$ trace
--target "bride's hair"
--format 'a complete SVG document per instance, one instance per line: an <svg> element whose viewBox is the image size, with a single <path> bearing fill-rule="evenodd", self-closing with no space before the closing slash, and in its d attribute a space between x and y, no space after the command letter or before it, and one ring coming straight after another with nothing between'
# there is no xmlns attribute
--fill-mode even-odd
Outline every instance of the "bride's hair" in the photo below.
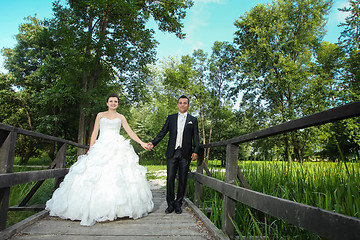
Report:
<svg viewBox="0 0 360 240"><path fill-rule="evenodd" d="M106 103L107 101L108 103L109 98L114 97L116 97L119 103L119 98L117 94L113 93L111 94L107 97Z"/></svg>

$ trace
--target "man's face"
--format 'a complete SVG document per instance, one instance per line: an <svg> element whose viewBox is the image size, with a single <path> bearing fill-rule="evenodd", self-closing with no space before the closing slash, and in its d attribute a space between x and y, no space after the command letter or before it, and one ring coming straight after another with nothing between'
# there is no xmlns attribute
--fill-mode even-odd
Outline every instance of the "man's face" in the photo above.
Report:
<svg viewBox="0 0 360 240"><path fill-rule="evenodd" d="M188 99L184 98L180 98L178 101L177 106L180 113L184 113L187 112L188 108L189 108L189 104Z"/></svg>

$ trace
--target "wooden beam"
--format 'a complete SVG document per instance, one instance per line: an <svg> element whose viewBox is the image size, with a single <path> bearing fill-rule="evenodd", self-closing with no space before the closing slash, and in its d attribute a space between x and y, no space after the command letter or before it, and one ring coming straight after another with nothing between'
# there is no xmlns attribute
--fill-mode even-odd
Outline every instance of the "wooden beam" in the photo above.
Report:
<svg viewBox="0 0 360 240"><path fill-rule="evenodd" d="M299 227L317 234L327 239L340 239L345 240L360 239L360 219L336 213L319 208L268 195L233 185L214 178L192 172L188 176L197 181L239 202L285 221Z"/></svg>
<svg viewBox="0 0 360 240"><path fill-rule="evenodd" d="M236 201L228 196L224 194L224 200L223 216L222 228L224 232L228 235L230 239L234 239L235 235L235 228L231 221L235 221ZM226 148L226 163L225 182L229 184L236 184L237 173L238 159L238 151L239 147L234 145L229 144Z"/></svg>
<svg viewBox="0 0 360 240"><path fill-rule="evenodd" d="M56 163L55 168L59 169L60 168L65 168L66 155L67 145L66 143L63 143L59 149L56 156L55 161ZM62 181L63 181L64 177L63 175L62 177L55 178L54 191L59 187L59 186Z"/></svg>
<svg viewBox="0 0 360 240"><path fill-rule="evenodd" d="M0 188L8 187L16 185L30 182L39 181L51 178L62 177L66 175L68 173L69 169L64 168L62 169L52 169L48 170L32 171L20 172L14 173L0 174Z"/></svg>
<svg viewBox="0 0 360 240"><path fill-rule="evenodd" d="M194 204L198 206L200 206L202 194L202 186L199 182L195 182L194 197ZM196 172L199 174L203 174L204 156L204 148L200 148L198 155L197 164L198 162Z"/></svg>
<svg viewBox="0 0 360 240"><path fill-rule="evenodd" d="M45 180L40 180L42 181L39 181L34 185L30 191L21 202L19 205L19 207L24 207L32 197L35 193L38 190Z"/></svg>
<svg viewBox="0 0 360 240"><path fill-rule="evenodd" d="M360 116L360 100L346 105L334 108L290 121L268 128L255 132L237 137L228 140L210 143L202 145L200 146L204 148L219 146L225 146L229 144L238 144L255 140L267 137L272 136L291 131L319 125L340 120L348 118Z"/></svg>
<svg viewBox="0 0 360 240"><path fill-rule="evenodd" d="M251 188L242 172L239 166L237 168L237 177L239 180L241 184L244 188L251 189Z"/></svg>
<svg viewBox="0 0 360 240"><path fill-rule="evenodd" d="M15 146L16 142L17 134L16 130L8 132L2 130L0 132L1 138L0 136L1 141L0 152L0 174L7 174L12 172L14 159L15 155ZM10 186L1 186L0 189L0 231L6 228L7 215L8 211L9 200L10 192Z"/></svg>
<svg viewBox="0 0 360 240"><path fill-rule="evenodd" d="M34 137L39 138L46 140L59 142L64 143L75 146L81 148L87 149L90 147L85 145L79 144L75 142L67 140L52 136L32 131L14 127L12 126L0 123L0 130L11 131L17 131L18 134L20 134Z"/></svg>
<svg viewBox="0 0 360 240"><path fill-rule="evenodd" d="M40 211L45 209L45 205L43 204L35 204L37 205L25 206L15 206L9 207L9 211Z"/></svg>

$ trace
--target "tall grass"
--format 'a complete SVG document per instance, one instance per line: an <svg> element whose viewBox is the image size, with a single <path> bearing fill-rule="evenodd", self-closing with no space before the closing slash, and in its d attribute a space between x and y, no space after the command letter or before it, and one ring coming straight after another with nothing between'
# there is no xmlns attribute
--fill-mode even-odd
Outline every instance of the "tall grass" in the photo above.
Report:
<svg viewBox="0 0 360 240"><path fill-rule="evenodd" d="M48 199L50 199L54 185L54 179L49 179L44 182L27 204L28 205L38 205L36 204L44 205ZM19 205L21 202L29 192L30 190L36 183L32 182L30 183L22 184L10 187L9 207ZM6 227L9 227L18 222L36 213L36 211L9 211L7 221Z"/></svg>
<svg viewBox="0 0 360 240"><path fill-rule="evenodd" d="M259 192L301 203L321 208L343 214L359 218L360 206L360 163L347 163L347 167L342 163L318 162L291 163L283 162L263 162L239 162L239 165L252 189ZM236 209L237 209L234 221L236 231L239 236L266 236L272 239L320 239L320 237L312 233L286 223L281 220L265 214L264 218L260 217L257 211L237 202ZM204 211L217 227L221 228L221 221L219 221L218 216L222 216L222 199L217 192L204 186L202 199ZM217 161L210 162L209 166L214 177L224 181L225 174L219 166ZM193 193L193 187L189 187L189 193L191 198ZM212 205L217 203L216 208Z"/></svg>

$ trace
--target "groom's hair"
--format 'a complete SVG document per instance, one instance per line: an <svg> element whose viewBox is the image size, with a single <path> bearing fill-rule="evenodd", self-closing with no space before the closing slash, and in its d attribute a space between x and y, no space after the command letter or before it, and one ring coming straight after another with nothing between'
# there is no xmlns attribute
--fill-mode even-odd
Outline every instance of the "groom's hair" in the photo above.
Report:
<svg viewBox="0 0 360 240"><path fill-rule="evenodd" d="M113 93L111 94L107 97L106 102L108 102L109 98L114 97L116 97L119 103L119 98L117 94Z"/></svg>
<svg viewBox="0 0 360 240"><path fill-rule="evenodd" d="M189 98L187 96L183 95L181 95L178 99L178 103L181 98L186 98L188 101L188 105L189 103Z"/></svg>

